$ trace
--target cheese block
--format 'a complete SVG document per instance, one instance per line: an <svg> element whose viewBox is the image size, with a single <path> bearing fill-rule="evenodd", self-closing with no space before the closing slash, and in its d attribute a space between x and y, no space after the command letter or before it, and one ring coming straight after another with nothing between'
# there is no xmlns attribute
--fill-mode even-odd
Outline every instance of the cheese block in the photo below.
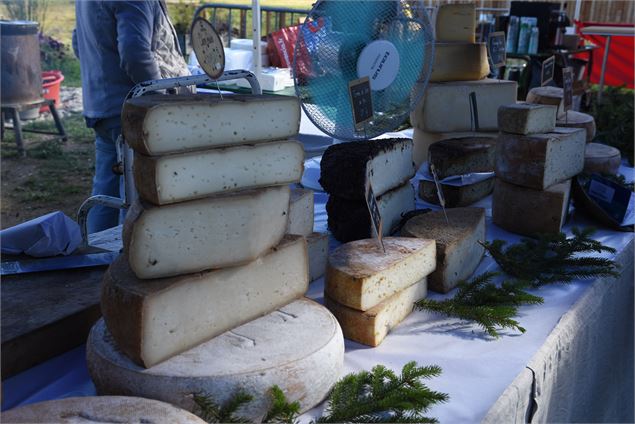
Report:
<svg viewBox="0 0 635 424"><path fill-rule="evenodd" d="M122 132L126 141L136 152L146 155L154 155L204 149L213 147L256 143L274 140L280 140L296 136L299 130L300 116L300 107L298 98L293 96L255 95L238 94L224 97L206 94L174 95L151 94L127 100L122 109Z"/></svg>
<svg viewBox="0 0 635 424"><path fill-rule="evenodd" d="M309 269L309 281L311 282L320 278L324 275L328 258L329 242L328 235L327 233L313 232L306 237L308 251Z"/></svg>
<svg viewBox="0 0 635 424"><path fill-rule="evenodd" d="M493 172L495 167L497 139L488 137L465 137L442 140L430 146L428 154L428 163L434 165L438 178L442 179L450 176L466 174L476 172Z"/></svg>
<svg viewBox="0 0 635 424"><path fill-rule="evenodd" d="M289 215L286 233L289 234L298 234L304 236L308 236L313 232L314 218L314 198L312 190L300 188L293 188L291 192L289 208Z"/></svg>
<svg viewBox="0 0 635 424"><path fill-rule="evenodd" d="M411 116L411 124L428 132L439 133L474 131L471 114L469 94L474 92L476 96L479 122L479 131L494 131L498 129L497 118L497 111L500 106L516 102L517 90L517 85L515 81L487 79L476 81L461 81L429 83L422 101L415 108Z"/></svg>
<svg viewBox="0 0 635 424"><path fill-rule="evenodd" d="M460 4L456 3L454 4L446 4L440 5L437 11L435 27L436 41L443 42L458 42L475 43L476 19L475 3Z"/></svg>
<svg viewBox="0 0 635 424"><path fill-rule="evenodd" d="M345 338L362 344L375 347L381 343L391 329L395 327L411 313L415 302L425 297L427 290L426 278L406 288L384 300L372 308L366 311L359 311L340 304L325 295L325 305L333 314L340 324Z"/></svg>
<svg viewBox="0 0 635 424"><path fill-rule="evenodd" d="M134 164L134 174L135 184L142 199L157 205L161 205L204 197L215 194L235 191L247 188L254 188L298 182L302 178L304 155L304 149L300 143L293 141L280 141L261 144L212 149L204 151L158 156L147 156L135 153Z"/></svg>
<svg viewBox="0 0 635 424"><path fill-rule="evenodd" d="M443 133L431 133L414 126L413 129L413 160L417 169L426 161L428 160L428 155L429 147L434 143L441 140L454 138L475 137L479 137L498 138L498 132L465 132ZM413 114L411 114L411 119L412 121Z"/></svg>
<svg viewBox="0 0 635 424"><path fill-rule="evenodd" d="M344 342L341 330L335 318L325 307L307 299L300 299L212 339L166 361L147 369L140 367L129 360L120 350L100 319L91 331L86 345L88 371L100 395L125 393L166 402L188 410L195 408L191 393L205 393L222 405L240 389L254 398L238 409L235 415L247 418L251 422L260 422L271 405L270 388L277 384L290 402L298 401L302 412L322 402L343 371Z"/></svg>
<svg viewBox="0 0 635 424"><path fill-rule="evenodd" d="M490 178L473 184L462 186L457 186L441 184L442 191L444 196L445 206L449 208L468 206L482 199L487 196L492 192L494 185L494 178ZM424 180L420 180L418 193L420 198L425 201L432 204L439 205L439 201L436 186L433 181Z"/></svg>
<svg viewBox="0 0 635 424"><path fill-rule="evenodd" d="M448 220L450 224L448 225L443 211L436 211L416 216L407 221L401 231L402 236L432 239L436 240L436 270L428 276L428 289L445 294L453 289L460 281L468 278L478 266L484 253L484 248L477 242L485 240L485 210L481 208L455 208L446 210Z"/></svg>
<svg viewBox="0 0 635 424"><path fill-rule="evenodd" d="M526 102L531 103L556 106L557 110L557 118L564 117L565 110L564 109L564 92L562 88L550 86L544 86L542 87L533 87L528 93L526 97Z"/></svg>
<svg viewBox="0 0 635 424"><path fill-rule="evenodd" d="M567 216L571 183L570 179L543 190L536 190L507 183L497 178L495 184L492 200L492 210L493 222L504 230L522 235L533 236L543 233L559 234Z"/></svg>
<svg viewBox="0 0 635 424"><path fill-rule="evenodd" d="M345 242L373 237L373 229L367 204L363 199L351 200L333 195L330 195L326 205L328 216L328 227L335 239L341 242ZM383 194L376 199L383 224L383 236L390 235L391 231L401 220L403 214L415 209L415 193L411 183L407 182L405 184Z"/></svg>
<svg viewBox="0 0 635 424"><path fill-rule="evenodd" d="M365 195L365 187L368 175L375 195L379 196L389 190L402 185L416 174L412 158L412 139L396 138L394 139L381 139L362 142L349 142L331 145L324 153L321 160L321 172L319 182L327 193L350 199L363 199Z"/></svg>
<svg viewBox="0 0 635 424"><path fill-rule="evenodd" d="M490 73L486 44L484 43L462 42L440 43L435 43L434 60L432 67L432 71L429 82L482 80Z"/></svg>
<svg viewBox="0 0 635 424"><path fill-rule="evenodd" d="M167 403L139 397L119 396L86 396L53 400L25 405L1 413L2 422L9 423L62 423L75 424L82 423L86 424L93 423L154 423L165 422L189 424L203 424L207 422L187 411L173 406Z"/></svg>
<svg viewBox="0 0 635 424"><path fill-rule="evenodd" d="M128 256L130 267L138 278L158 278L241 264L251 261L277 244L283 237L287 223L290 191L288 185L236 192L232 194L157 207L143 202L138 202L129 210L124 223L123 236L124 253Z"/></svg>
<svg viewBox="0 0 635 424"><path fill-rule="evenodd" d="M583 172L590 174L592 173L609 174L617 175L621 163L621 155L619 150L613 147L607 145L596 143L590 143L586 146Z"/></svg>
<svg viewBox="0 0 635 424"><path fill-rule="evenodd" d="M554 130L556 123L556 107L548 105L544 105L528 103L513 103L515 104L504 105L498 108L498 120L499 130L503 132L528 135L526 134L530 134L550 132Z"/></svg>
<svg viewBox="0 0 635 424"><path fill-rule="evenodd" d="M498 140L496 164L496 176L507 182L526 187L542 190L573 177L584 170L585 134L582 129L556 127L553 132L542 134L520 135L501 133Z"/></svg>
<svg viewBox="0 0 635 424"><path fill-rule="evenodd" d="M385 253L379 245L376 239L369 239L354 241L340 246L329 255L325 281L325 294L338 303L357 310L367 311L393 295L417 282L431 273L436 268L436 252L434 240L397 237L384 237L383 242Z"/></svg>
<svg viewBox="0 0 635 424"><path fill-rule="evenodd" d="M586 132L586 139L587 143L591 142L595 136L596 132L596 127L594 117L588 114L583 113L571 110L569 110L564 117L560 117L556 122L556 126L560 127L583 128Z"/></svg>

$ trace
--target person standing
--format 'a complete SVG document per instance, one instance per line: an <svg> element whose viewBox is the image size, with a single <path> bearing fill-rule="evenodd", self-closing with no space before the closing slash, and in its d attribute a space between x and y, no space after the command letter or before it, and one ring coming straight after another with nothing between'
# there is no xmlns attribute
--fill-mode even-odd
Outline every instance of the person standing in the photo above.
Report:
<svg viewBox="0 0 635 424"><path fill-rule="evenodd" d="M123 192L123 179L114 173L113 168L117 164L116 141L121 133L120 113L125 97L134 85L143 81L189 75L188 69L179 47L175 30L170 21L164 0L109 1L103 0L76 0L76 28L73 35L73 46L80 63L83 97L83 111L87 126L95 131L95 173L93 181L92 195L104 195L120 197ZM118 225L120 220L120 210L96 205L90 211L88 218L88 232L92 233Z"/></svg>

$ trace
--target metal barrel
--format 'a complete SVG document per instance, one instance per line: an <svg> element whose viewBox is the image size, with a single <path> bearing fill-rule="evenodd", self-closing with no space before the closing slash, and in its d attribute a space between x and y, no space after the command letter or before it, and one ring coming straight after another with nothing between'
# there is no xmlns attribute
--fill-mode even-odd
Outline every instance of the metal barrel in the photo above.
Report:
<svg viewBox="0 0 635 424"><path fill-rule="evenodd" d="M41 99L42 84L40 50L38 35L38 23L30 21L2 21L0 22L1 68L1 91L0 100L3 105L20 105L34 103Z"/></svg>

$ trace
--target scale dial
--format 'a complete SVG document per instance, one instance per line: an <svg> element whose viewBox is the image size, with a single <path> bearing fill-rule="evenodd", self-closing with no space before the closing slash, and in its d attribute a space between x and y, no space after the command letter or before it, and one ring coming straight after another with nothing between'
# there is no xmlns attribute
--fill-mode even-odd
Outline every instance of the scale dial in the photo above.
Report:
<svg viewBox="0 0 635 424"><path fill-rule="evenodd" d="M222 42L218 34L209 21L201 17L197 17L192 23L191 32L191 39L193 49L200 66L207 75L213 79L217 79L223 74L225 65L225 56Z"/></svg>

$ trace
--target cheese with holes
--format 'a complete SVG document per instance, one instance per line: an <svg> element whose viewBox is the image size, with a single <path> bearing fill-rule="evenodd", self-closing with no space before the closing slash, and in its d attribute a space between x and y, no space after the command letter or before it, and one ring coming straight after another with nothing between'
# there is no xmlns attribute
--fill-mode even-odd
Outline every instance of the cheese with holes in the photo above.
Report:
<svg viewBox="0 0 635 424"><path fill-rule="evenodd" d="M345 242L373 237L373 228L367 204L364 199L351 200L333 195L330 195L326 205L328 216L328 227L335 239L341 242ZM390 234L392 229L400 223L403 214L415 209L415 192L411 184L408 182L403 185L387 192L376 198L377 203L383 224L382 234L386 236Z"/></svg>
<svg viewBox="0 0 635 424"><path fill-rule="evenodd" d="M436 270L428 276L428 289L445 294L453 289L460 281L468 278L478 266L484 253L484 248L477 242L485 240L485 210L481 208L454 208L446 210L449 225L447 222L443 211L435 211L416 216L407 221L401 232L402 236L432 239L436 240Z"/></svg>
<svg viewBox="0 0 635 424"><path fill-rule="evenodd" d="M527 135L532 134L550 132L554 130L556 123L556 107L548 105L544 105L528 103L513 103L515 104L504 105L499 108L498 113L498 120L499 130L503 132Z"/></svg>
<svg viewBox="0 0 635 424"><path fill-rule="evenodd" d="M291 192L289 208L289 218L286 233L307 236L313 232L314 216L314 204L313 191L308 189L294 188Z"/></svg>
<svg viewBox="0 0 635 424"><path fill-rule="evenodd" d="M441 179L451 176L460 175L477 172L493 172L495 166L497 139L488 137L477 137L465 137L442 140L430 146L428 156L429 164L434 165L438 178Z"/></svg>
<svg viewBox="0 0 635 424"><path fill-rule="evenodd" d="M495 184L492 200L492 214L494 224L509 232L530 236L542 233L558 234L567 217L571 184L570 179L543 190L538 190L519 186L505 182L497 178Z"/></svg>
<svg viewBox="0 0 635 424"><path fill-rule="evenodd" d="M187 424L203 424L207 422L187 411L173 406L167 403L139 397L121 396L84 396L52 400L25 405L6 411L2 412L2 421L6 423L57 423L72 424L85 423L152 423L167 422Z"/></svg>
<svg viewBox="0 0 635 424"><path fill-rule="evenodd" d="M349 142L331 145L322 156L321 163L320 184L327 193L349 199L364 199L367 176L369 177L375 196L379 196L389 190L402 185L415 175L415 170L412 158L412 140L404 138L395 138L393 139L380 139L361 142Z"/></svg>
<svg viewBox="0 0 635 424"><path fill-rule="evenodd" d="M428 132L439 133L474 131L475 127L473 123L471 110L470 93L475 92L478 113L479 131L494 131L498 129L497 114L499 106L516 102L517 90L517 85L516 81L485 79L475 81L461 81L429 83L422 101L415 108L411 116L412 124Z"/></svg>
<svg viewBox="0 0 635 424"><path fill-rule="evenodd" d="M429 149L432 144L441 140L456 138L473 137L479 137L498 138L498 132L465 132L443 133L434 133L428 132L415 126L413 129L413 159L418 170L424 162L428 160L428 153Z"/></svg>
<svg viewBox="0 0 635 424"><path fill-rule="evenodd" d="M607 145L596 143L588 143L585 150L584 169L583 171L588 174L594 173L617 174L621 163L621 155L619 150L613 147Z"/></svg>
<svg viewBox="0 0 635 424"><path fill-rule="evenodd" d="M141 280L135 277L123 255L116 260L105 275L102 290L101 308L108 328L120 349L135 362L145 367L149 367L187 350L241 324L270 312L303 295L308 287L309 268L306 243L302 236L287 236L278 246L263 256L245 265L163 279Z"/></svg>
<svg viewBox="0 0 635 424"><path fill-rule="evenodd" d="M135 395L164 401L188 410L196 409L191 394L204 392L220 404L225 404L239 389L253 396L253 400L242 406L235 414L260 423L271 405L270 388L277 384L290 402L299 401L301 413L321 403L343 371L344 342L341 330L335 318L325 307L307 299L299 299L266 315L235 328L168 360L147 369L139 367L123 354L101 320L91 330L86 346L88 370L99 394L131 393ZM229 307L233 302L225 300Z"/></svg>
<svg viewBox="0 0 635 424"><path fill-rule="evenodd" d="M314 281L322 277L325 273L328 256L329 244L328 233L313 232L306 237L308 251L309 267L309 281Z"/></svg>
<svg viewBox="0 0 635 424"><path fill-rule="evenodd" d="M432 67L432 72L430 78L430 82L456 81L461 81L480 80L486 77L490 72L486 44L484 43L470 43L464 42L440 43L435 43L434 61Z"/></svg>
<svg viewBox="0 0 635 424"><path fill-rule="evenodd" d="M247 95L239 94L221 97L214 95L200 94L167 96L159 94L152 94L127 100L122 111L122 132L126 141L136 152L146 155L154 155L204 149L221 146L257 143L274 140L280 140L296 136L299 130L300 116L300 107L298 98L293 96L257 95Z"/></svg>
<svg viewBox="0 0 635 424"><path fill-rule="evenodd" d="M394 294L367 311L361 311L342 305L325 295L325 305L337 319L342 329L345 338L362 344L375 347L381 343L391 329L395 327L411 313L415 302L425 297L427 290L426 278Z"/></svg>
<svg viewBox="0 0 635 424"><path fill-rule="evenodd" d="M437 11L435 27L436 41L443 42L458 42L475 43L476 21L476 12L474 3L461 4L456 3L454 4L444 4L440 6Z"/></svg>
<svg viewBox="0 0 635 424"><path fill-rule="evenodd" d="M333 251L329 256L325 280L325 295L341 304L357 310L367 311L393 295L417 282L431 273L436 267L436 250L434 240L397 237L384 237L383 241L385 253L374 238L355 241L342 245Z"/></svg>
<svg viewBox="0 0 635 424"><path fill-rule="evenodd" d="M557 115L558 119L564 116L564 92L562 88L550 86L545 86L541 87L533 87L528 93L526 97L526 102L531 103L556 106L557 110Z"/></svg>
<svg viewBox="0 0 635 424"><path fill-rule="evenodd" d="M141 199L159 205L206 197L210 195L235 191L247 188L256 188L297 182L301 179L303 170L304 152L302 145L294 140L212 149L204 151L158 156L147 156L135 153L134 166L135 183Z"/></svg>
<svg viewBox="0 0 635 424"><path fill-rule="evenodd" d="M460 186L441 184L442 191L444 196L445 206L449 208L468 206L478 201L491 194L494 186L494 178L488 178L488 179L472 184ZM422 200L435 205L440 205L435 182L421 179L419 183L419 196Z"/></svg>
<svg viewBox="0 0 635 424"><path fill-rule="evenodd" d="M504 181L521 186L542 190L573 177L583 171L586 142L584 130L575 128L564 128L556 127L553 132L525 136L505 133L501 133L498 140L496 167L496 176Z"/></svg>
<svg viewBox="0 0 635 424"><path fill-rule="evenodd" d="M124 254L128 255L130 267L139 278L159 278L241 264L252 260L276 245L282 238L286 229L290 194L288 185L238 192L218 197L214 197L162 206L155 206L138 201L128 212L124 223L123 236Z"/></svg>
<svg viewBox="0 0 635 424"><path fill-rule="evenodd" d="M556 122L557 127L583 128L586 132L586 139L587 143L591 142L595 136L596 132L596 127L594 117L588 114L583 113L571 110L567 111L565 116L561 116Z"/></svg>

